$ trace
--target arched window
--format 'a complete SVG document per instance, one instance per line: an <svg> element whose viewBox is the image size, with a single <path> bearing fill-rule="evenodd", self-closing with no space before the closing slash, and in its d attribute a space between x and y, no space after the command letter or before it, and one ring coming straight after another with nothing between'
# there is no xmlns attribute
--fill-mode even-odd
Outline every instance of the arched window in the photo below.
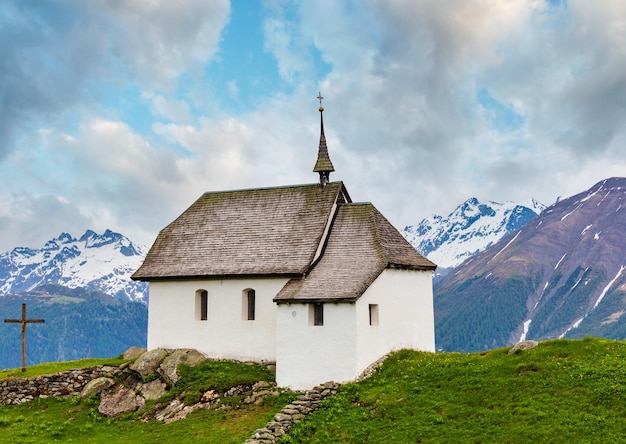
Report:
<svg viewBox="0 0 626 444"><path fill-rule="evenodd" d="M206 290L196 290L195 312L196 314L196 320L208 320L208 294Z"/></svg>
<svg viewBox="0 0 626 444"><path fill-rule="evenodd" d="M242 314L244 320L255 320L256 297L256 293L254 289L245 289L242 294L242 308L243 306Z"/></svg>

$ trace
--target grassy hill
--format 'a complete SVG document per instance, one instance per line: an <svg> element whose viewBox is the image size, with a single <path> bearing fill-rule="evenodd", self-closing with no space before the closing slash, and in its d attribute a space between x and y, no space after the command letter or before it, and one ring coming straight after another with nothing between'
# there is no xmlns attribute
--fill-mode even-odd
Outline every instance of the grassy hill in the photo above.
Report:
<svg viewBox="0 0 626 444"><path fill-rule="evenodd" d="M281 442L294 443L439 443L616 442L626 442L626 342L587 338L582 340L556 340L543 342L535 349L508 354L506 349L471 354L451 353L431 354L405 350L392 354L371 378L342 386L338 395L323 402L323 407L298 424ZM142 443L173 442L241 443L273 416L289 399L276 397L262 404L222 411L197 411L184 420L169 424L139 421L131 415L118 419L99 418L95 400L79 403L68 400L41 400L18 406L0 406L0 442L99 442L116 443L137 441Z"/></svg>

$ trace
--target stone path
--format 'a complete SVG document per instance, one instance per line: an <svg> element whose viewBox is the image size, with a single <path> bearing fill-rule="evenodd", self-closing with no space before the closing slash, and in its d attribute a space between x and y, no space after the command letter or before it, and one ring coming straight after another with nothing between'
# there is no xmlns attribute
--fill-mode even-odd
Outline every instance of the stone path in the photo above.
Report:
<svg viewBox="0 0 626 444"><path fill-rule="evenodd" d="M273 420L269 422L262 428L256 430L251 438L245 441L245 444L273 444L278 442L283 435L287 433L294 425L310 413L318 409L321 401L330 396L335 395L340 384L333 382L327 382L308 391L303 395L298 396L296 400L286 406L274 416Z"/></svg>

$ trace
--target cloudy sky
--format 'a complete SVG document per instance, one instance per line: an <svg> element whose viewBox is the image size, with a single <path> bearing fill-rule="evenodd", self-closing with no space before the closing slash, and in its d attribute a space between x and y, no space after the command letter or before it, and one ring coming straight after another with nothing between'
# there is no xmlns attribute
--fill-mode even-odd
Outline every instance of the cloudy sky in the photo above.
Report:
<svg viewBox="0 0 626 444"><path fill-rule="evenodd" d="M0 252L19 246L37 247L64 231L79 237L86 229L119 231L139 243L150 244L158 232L205 191L316 182L313 170L319 138L318 91L324 96L324 120L330 155L336 169L330 180L343 180L354 201L370 201L400 229L433 214L446 215L469 197L502 202L535 198L546 205L584 190L603 179L626 174L626 2L622 0L306 0L302 1L202 0L2 0L0 12Z"/></svg>

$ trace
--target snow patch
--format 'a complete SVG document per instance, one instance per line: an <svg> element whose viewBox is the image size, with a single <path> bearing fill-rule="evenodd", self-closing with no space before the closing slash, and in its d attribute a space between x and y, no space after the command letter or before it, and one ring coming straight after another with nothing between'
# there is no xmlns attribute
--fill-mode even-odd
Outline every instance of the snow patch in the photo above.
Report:
<svg viewBox="0 0 626 444"><path fill-rule="evenodd" d="M595 309L603 299L608 291L615 282L621 275L625 267L626 266L622 265L616 275L608 284L604 289L600 295L598 299L594 305L593 309Z"/></svg>
<svg viewBox="0 0 626 444"><path fill-rule="evenodd" d="M497 253L489 260L489 262L494 259L501 253L517 239L520 234L521 234L522 230L519 230L511 241L510 241Z"/></svg>
<svg viewBox="0 0 626 444"><path fill-rule="evenodd" d="M582 317L576 321L575 321L573 325L569 327L566 331L559 336L559 339L562 339L569 331L573 329L578 328L581 323L585 318L587 316L583 316L585 317Z"/></svg>
<svg viewBox="0 0 626 444"><path fill-rule="evenodd" d="M572 214L580 208L582 207L582 203L580 203L575 209L568 213L563 216L560 220L563 221Z"/></svg>
<svg viewBox="0 0 626 444"><path fill-rule="evenodd" d="M533 308L534 311L537 307L542 298L545 291L548 287L549 283L549 281L547 281L544 286L540 295L539 296L539 297Z"/></svg>
<svg viewBox="0 0 626 444"><path fill-rule="evenodd" d="M606 198L607 197L608 197L611 192L611 190L609 190L598 203L597 206L601 206L600 205Z"/></svg>
<svg viewBox="0 0 626 444"><path fill-rule="evenodd" d="M555 270L557 269L565 257L566 257L567 253L565 253L560 259L555 266L554 269Z"/></svg>
<svg viewBox="0 0 626 444"><path fill-rule="evenodd" d="M580 200L581 203L584 202L588 200L602 190L602 186L598 188L599 189L589 194L584 198Z"/></svg>
<svg viewBox="0 0 626 444"><path fill-rule="evenodd" d="M527 334L529 330L529 327L532 321L532 319L529 319L523 323L523 332L518 342L522 342L526 340Z"/></svg>

